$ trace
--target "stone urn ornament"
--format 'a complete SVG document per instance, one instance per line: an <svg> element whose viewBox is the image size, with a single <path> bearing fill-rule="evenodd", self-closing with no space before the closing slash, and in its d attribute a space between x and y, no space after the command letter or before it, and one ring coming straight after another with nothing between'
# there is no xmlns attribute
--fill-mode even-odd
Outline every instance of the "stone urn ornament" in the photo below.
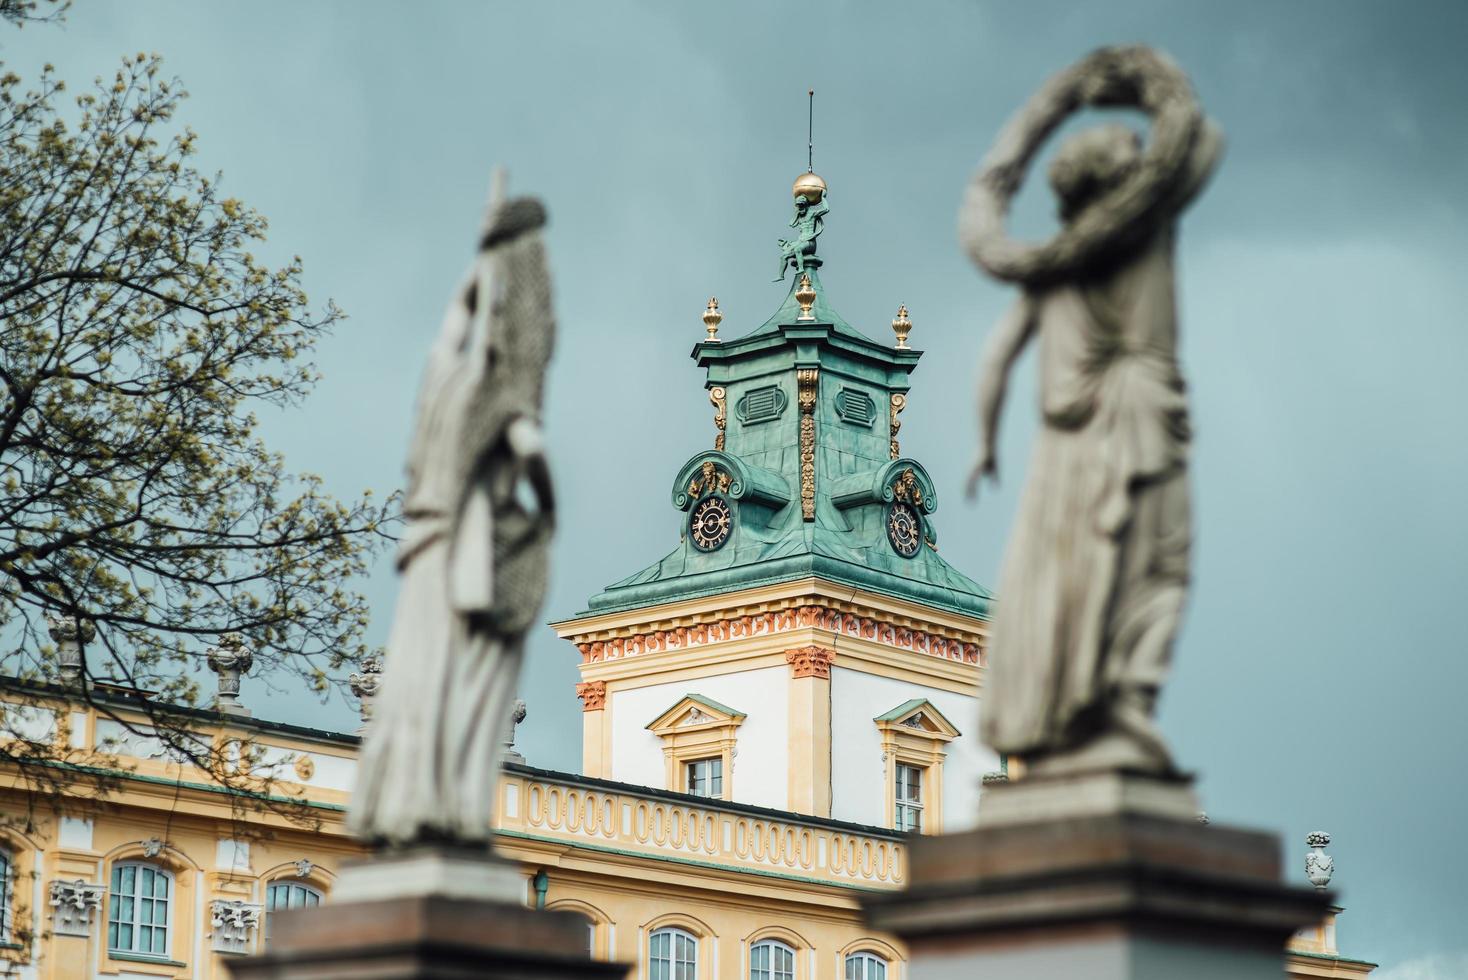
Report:
<svg viewBox="0 0 1468 980"><path fill-rule="evenodd" d="M1306 843L1310 848L1305 857L1305 869L1308 880L1320 891L1326 890L1333 875L1333 857L1325 852L1324 848L1329 845L1332 837L1328 833L1316 831L1307 835Z"/></svg>

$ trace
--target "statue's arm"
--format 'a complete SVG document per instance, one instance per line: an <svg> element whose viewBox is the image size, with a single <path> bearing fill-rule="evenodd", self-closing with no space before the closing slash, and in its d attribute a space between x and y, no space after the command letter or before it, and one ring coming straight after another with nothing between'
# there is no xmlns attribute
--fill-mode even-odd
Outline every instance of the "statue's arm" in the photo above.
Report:
<svg viewBox="0 0 1468 980"><path fill-rule="evenodd" d="M1036 324L1035 303L1028 293L1024 293L999 322L986 343L980 365L979 398L980 451L969 478L968 492L971 497L976 493L979 480L985 476L993 477L997 472L996 450L998 428L1005 396L1010 368L1032 336Z"/></svg>
<svg viewBox="0 0 1468 980"><path fill-rule="evenodd" d="M543 522L552 522L555 508L553 486L546 457L543 433L539 425L528 416L520 416L508 427L507 440L517 463L536 496L539 514Z"/></svg>

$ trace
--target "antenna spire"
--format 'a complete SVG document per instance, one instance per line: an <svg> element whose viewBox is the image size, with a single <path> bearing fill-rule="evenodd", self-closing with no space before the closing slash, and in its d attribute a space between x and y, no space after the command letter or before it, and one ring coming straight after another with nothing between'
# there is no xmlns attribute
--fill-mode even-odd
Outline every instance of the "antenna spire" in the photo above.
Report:
<svg viewBox="0 0 1468 980"><path fill-rule="evenodd" d="M814 92L811 88L808 92L808 172L813 172L813 100Z"/></svg>

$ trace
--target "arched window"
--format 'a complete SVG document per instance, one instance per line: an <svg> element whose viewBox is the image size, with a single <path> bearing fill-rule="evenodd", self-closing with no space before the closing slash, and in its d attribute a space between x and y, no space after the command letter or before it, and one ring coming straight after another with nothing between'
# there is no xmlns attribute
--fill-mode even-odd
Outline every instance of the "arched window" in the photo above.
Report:
<svg viewBox="0 0 1468 980"><path fill-rule="evenodd" d="M274 912L292 909L320 906L323 897L322 892L315 888L298 882L281 880L269 884L266 891L266 904L264 934L264 944L269 945L271 930L271 920Z"/></svg>
<svg viewBox="0 0 1468 980"><path fill-rule="evenodd" d="M651 934L649 949L649 980L696 980L697 940L690 934L677 928L662 928Z"/></svg>
<svg viewBox="0 0 1468 980"><path fill-rule="evenodd" d="M886 980L887 968L886 960L870 951L862 951L847 955L845 962L845 980Z"/></svg>
<svg viewBox="0 0 1468 980"><path fill-rule="evenodd" d="M763 940L752 946L750 954L750 980L793 980L795 969L795 953L792 948L781 942L774 940Z"/></svg>
<svg viewBox="0 0 1468 980"><path fill-rule="evenodd" d="M11 941L12 923L12 874L13 864L10 852L0 848L0 942L7 942Z"/></svg>
<svg viewBox="0 0 1468 980"><path fill-rule="evenodd" d="M108 951L164 958L168 957L173 877L168 871L152 865L134 862L114 863L111 878L108 923Z"/></svg>

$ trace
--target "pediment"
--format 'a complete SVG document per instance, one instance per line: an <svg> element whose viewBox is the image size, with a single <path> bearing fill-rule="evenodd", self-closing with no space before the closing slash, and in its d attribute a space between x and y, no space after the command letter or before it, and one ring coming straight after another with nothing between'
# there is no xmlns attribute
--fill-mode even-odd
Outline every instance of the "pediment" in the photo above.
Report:
<svg viewBox="0 0 1468 980"><path fill-rule="evenodd" d="M958 737L961 733L928 699L912 699L873 719L878 726L945 741Z"/></svg>
<svg viewBox="0 0 1468 980"><path fill-rule="evenodd" d="M713 727L737 726L746 718L744 713L701 695L691 693L685 695L646 726L647 730L660 735L679 731L698 730Z"/></svg>

